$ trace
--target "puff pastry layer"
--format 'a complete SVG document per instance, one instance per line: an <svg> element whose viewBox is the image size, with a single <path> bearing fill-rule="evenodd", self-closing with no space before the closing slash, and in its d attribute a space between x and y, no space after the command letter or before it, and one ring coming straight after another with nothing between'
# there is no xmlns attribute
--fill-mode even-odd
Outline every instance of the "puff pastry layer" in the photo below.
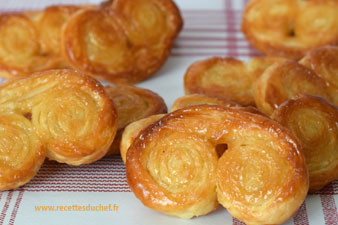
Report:
<svg viewBox="0 0 338 225"><path fill-rule="evenodd" d="M25 116L30 119L42 143L46 147L48 158L56 161L73 165L77 165L94 162L105 155L114 138L117 127L117 112L111 100L99 82L81 73L69 70L51 70L37 73L27 78L10 81L0 87L0 111L14 112Z"/></svg>
<svg viewBox="0 0 338 225"><path fill-rule="evenodd" d="M284 102L280 107L276 109L272 115L272 118L279 122L290 130L294 135L298 137L302 145L309 171L310 187L310 192L318 191L330 182L338 178L338 112L338 108L330 103L325 99L318 96L303 95L298 98Z"/></svg>
<svg viewBox="0 0 338 225"><path fill-rule="evenodd" d="M255 105L255 104L252 92L252 84L262 73L267 67L277 62L282 62L286 59L276 57L252 58L247 67L242 61L232 58L226 58L215 57L196 62L189 67L184 78L184 88L186 94L194 94L194 93L225 98L245 106L251 105Z"/></svg>
<svg viewBox="0 0 338 225"><path fill-rule="evenodd" d="M45 159L46 153L45 149L40 141L32 124L29 120L22 115L11 113L0 112L0 137L1 135L0 144L0 191L14 189L27 183L37 173Z"/></svg>
<svg viewBox="0 0 338 225"><path fill-rule="evenodd" d="M106 86L105 89L110 97L113 101L117 109L118 117L118 128L117 133L113 142L107 154L118 154L120 151L119 147L120 147L121 138L125 127L132 122L136 121L155 114L166 113L167 111L167 107L162 97L155 93L149 90L129 85L118 85L114 86Z"/></svg>
<svg viewBox="0 0 338 225"><path fill-rule="evenodd" d="M260 110L268 115L271 115L275 109L285 101L301 94L309 94L318 95L330 100L327 90L326 82L318 76L315 72L294 61L288 61L286 62L273 65L266 69L262 76L254 83L254 97L256 105Z"/></svg>
<svg viewBox="0 0 338 225"><path fill-rule="evenodd" d="M148 207L167 214L185 218L207 214L218 206L217 199L232 215L249 224L262 223L275 224L284 222L297 210L304 200L308 190L308 176L304 158L297 140L282 126L268 118L235 109L213 105L200 105L174 111L143 130L131 145L127 153L126 169L128 182L135 195ZM216 145L227 144L227 149L218 161Z"/></svg>
<svg viewBox="0 0 338 225"><path fill-rule="evenodd" d="M307 50L329 44L338 45L338 17L337 13L338 7L338 2L334 0L319 0L305 1L283 0L251 0L248 4L243 14L242 30L250 43L258 49L268 55L283 56L289 58L298 59L302 57Z"/></svg>

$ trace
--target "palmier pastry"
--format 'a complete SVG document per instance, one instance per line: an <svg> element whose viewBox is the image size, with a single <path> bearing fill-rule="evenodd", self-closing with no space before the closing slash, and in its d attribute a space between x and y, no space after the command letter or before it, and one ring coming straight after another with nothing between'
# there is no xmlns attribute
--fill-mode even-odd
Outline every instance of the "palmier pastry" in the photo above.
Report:
<svg viewBox="0 0 338 225"><path fill-rule="evenodd" d="M116 86L106 86L105 88L108 94L114 102L117 109L118 119L118 129L113 143L108 152L108 154L117 154L120 152L119 150L121 138L124 128L130 123L149 116L154 114L165 113L167 112L167 107L163 99L157 94L149 90L142 88L126 85L118 85Z"/></svg>
<svg viewBox="0 0 338 225"><path fill-rule="evenodd" d="M140 80L143 80L151 75L161 67L169 55L171 50L172 43L182 28L183 23L180 12L174 2L170 0L114 0L110 7L115 15L117 20L123 28L132 47L132 51L135 58L135 68L138 73L134 75Z"/></svg>
<svg viewBox="0 0 338 225"><path fill-rule="evenodd" d="M338 2L335 0L317 0L305 1L283 0L251 0L248 4L243 14L242 30L250 43L258 49L268 55L281 56L294 59L298 59L302 57L307 50L329 44L338 45Z"/></svg>
<svg viewBox="0 0 338 225"><path fill-rule="evenodd" d="M129 84L138 82L147 78L160 68L170 53L171 46L174 39L182 27L182 21L179 11L172 1L137 0L129 1L111 1L112 4L106 3L99 9L82 10L71 17L64 27L62 34L62 48L65 56L72 67L89 73L98 78L115 83L125 83Z"/></svg>
<svg viewBox="0 0 338 225"><path fill-rule="evenodd" d="M176 99L173 104L170 110L170 112L189 106L202 104L221 105L228 107L236 106L240 106L240 105L225 98L217 97L213 97L200 94L192 94L190 95L186 95Z"/></svg>
<svg viewBox="0 0 338 225"><path fill-rule="evenodd" d="M326 89L327 87L324 80L319 77L316 73L302 65L294 61L289 61L282 63L273 65L266 69L262 76L254 83L254 96L257 108L270 116L276 108L285 101L295 97L300 94L310 94L322 96L325 98L329 99Z"/></svg>
<svg viewBox="0 0 338 225"><path fill-rule="evenodd" d="M249 224L277 224L286 221L299 207L305 199L308 189L308 176L304 158L298 142L287 129L275 122L265 117L218 105L199 105L178 110L169 114L141 131L129 148L126 162L127 180L134 194L148 207L167 214L185 218L207 214L218 206L217 199L235 217ZM217 145L226 145L227 149L219 160L216 151Z"/></svg>
<svg viewBox="0 0 338 225"><path fill-rule="evenodd" d="M30 75L32 72L50 69L58 66L59 64L60 57L58 56L47 54L43 50L39 41L39 34L33 22L30 17L22 13L10 13L8 14L0 14L0 76L7 78L22 77ZM31 17L38 16L38 12L32 13L31 12Z"/></svg>
<svg viewBox="0 0 338 225"><path fill-rule="evenodd" d="M231 58L226 58L214 57L208 59L196 62L189 67L184 78L184 88L186 94L192 94L196 93L211 96L226 98L232 101L237 102L244 106L255 105L255 104L252 92L252 83L263 73L266 68L274 63L286 61L285 59L276 57L260 57L251 59L247 67L242 61Z"/></svg>
<svg viewBox="0 0 338 225"><path fill-rule="evenodd" d="M338 47L334 46L324 46L326 47L317 48L310 51L306 54L304 58L301 59L300 63L313 70L322 78L326 81L328 93L332 101L336 105L338 105Z"/></svg>
<svg viewBox="0 0 338 225"><path fill-rule="evenodd" d="M31 120L34 127L43 144L47 149L47 154L48 158L56 161L73 165L78 165L93 162L103 157L106 153L114 138L117 127L117 114L112 101L99 82L81 73L69 70L50 70L43 72L37 73L27 78L10 81L0 87L0 111L14 112L25 116Z"/></svg>
<svg viewBox="0 0 338 225"><path fill-rule="evenodd" d="M130 146L134 140L138 135L140 131L147 127L151 124L163 117L166 114L155 114L157 115L152 115L148 117L141 119L131 123L124 129L121 140L120 145L120 151L121 157L124 163L126 163L126 158L127 152Z"/></svg>
<svg viewBox="0 0 338 225"><path fill-rule="evenodd" d="M296 99L289 100L285 102L273 112L272 118L276 120L289 129L294 135L298 137L302 145L306 160L309 172L310 186L310 192L317 191L330 182L338 178L338 108L330 103L322 97L317 96L303 95Z"/></svg>
<svg viewBox="0 0 338 225"><path fill-rule="evenodd" d="M45 158L46 153L45 149L40 141L32 124L29 120L22 115L11 113L2 113L0 115L0 137L1 135L0 144L0 191L14 189L27 183L37 172L41 166Z"/></svg>

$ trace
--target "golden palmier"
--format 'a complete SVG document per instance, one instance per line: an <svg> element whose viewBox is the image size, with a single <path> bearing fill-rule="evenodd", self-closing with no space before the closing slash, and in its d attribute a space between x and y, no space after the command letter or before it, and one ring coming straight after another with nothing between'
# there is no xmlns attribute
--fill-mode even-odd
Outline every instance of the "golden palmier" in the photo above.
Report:
<svg viewBox="0 0 338 225"><path fill-rule="evenodd" d="M176 99L173 104L170 110L170 112L189 106L202 104L221 105L228 107L236 106L240 106L240 105L236 103L225 98L219 97L213 97L200 94L193 94L189 95L186 95Z"/></svg>
<svg viewBox="0 0 338 225"><path fill-rule="evenodd" d="M27 78L10 81L0 87L0 111L14 112L24 115L31 120L33 125L36 130L39 137L47 150L47 158L72 165L79 165L93 162L103 157L106 153L114 138L117 127L117 113L112 101L99 82L85 75L75 71L67 70L51 70L37 73Z"/></svg>
<svg viewBox="0 0 338 225"><path fill-rule="evenodd" d="M137 137L141 130L142 130L161 118L167 114L155 114L157 115L152 115L148 117L135 121L129 124L124 130L122 134L122 136L120 144L120 151L121 157L124 163L126 164L126 158L127 152L130 146L136 137Z"/></svg>
<svg viewBox="0 0 338 225"><path fill-rule="evenodd" d="M117 154L120 152L119 148L123 131L126 126L132 122L145 118L154 114L165 113L167 112L167 107L162 97L155 93L149 90L129 85L119 85L115 86L105 86L106 91L113 101L117 109L118 119L118 124L117 133L113 142L107 154Z"/></svg>
<svg viewBox="0 0 338 225"><path fill-rule="evenodd" d="M86 72L96 77L110 82L122 84L130 84L139 82L154 74L163 64L167 58L170 52L172 43L182 26L182 19L178 10L174 3L170 0L165 1L143 0L124 1L110 1L103 4L97 9L82 10L71 17L69 21L65 24L62 34L62 50L67 60L72 67Z"/></svg>
<svg viewBox="0 0 338 225"><path fill-rule="evenodd" d="M318 76L319 76L325 80L328 86L327 90L330 97L335 105L338 105L338 47L334 46L325 46L323 47L314 49L308 52L305 57L300 60L300 63L316 72Z"/></svg>
<svg viewBox="0 0 338 225"><path fill-rule="evenodd" d="M138 80L144 80L160 69L160 68L168 57L170 53L173 42L182 28L183 24L183 21L178 8L172 0L114 0L112 3L110 8L117 20L123 28L130 44L132 53L135 58L135 65L136 75Z"/></svg>
<svg viewBox="0 0 338 225"><path fill-rule="evenodd" d="M318 191L330 182L338 178L338 108L330 103L325 99L318 96L303 95L295 99L288 100L275 110L271 117L290 130L301 142L309 171L310 188L310 192Z"/></svg>
<svg viewBox="0 0 338 225"><path fill-rule="evenodd" d="M22 115L11 113L0 112L0 137L1 135L0 144L0 191L2 191L16 188L23 185L33 178L33 177L40 168L45 158L46 153L45 149L40 141L32 124L29 120Z"/></svg>
<svg viewBox="0 0 338 225"><path fill-rule="evenodd" d="M275 63L285 61L285 59L276 57L260 57L254 58L249 62L247 66L241 61L233 58L226 58L215 57L196 62L189 67L184 78L184 88L186 94L194 94L194 93L225 98L245 106L251 105L255 105L255 104L252 92L252 84L264 71L267 67Z"/></svg>
<svg viewBox="0 0 338 225"><path fill-rule="evenodd" d="M251 76L247 73L245 65L242 61L236 59L230 58L213 57L208 59L196 62L189 67L184 77L184 88L186 94L192 94L196 93L214 96L221 96L227 98L232 101L237 102L243 105L254 105L254 100L251 91L251 86L254 81Z"/></svg>
<svg viewBox="0 0 338 225"><path fill-rule="evenodd" d="M338 9L338 2L335 0L317 0L305 1L283 0L251 0L247 5L243 15L242 30L249 42L258 49L268 55L281 56L294 59L299 59L304 55L307 50L329 44L338 45L338 14L336 13Z"/></svg>
<svg viewBox="0 0 338 225"><path fill-rule="evenodd" d="M169 114L141 131L129 148L126 162L127 180L134 194L148 207L166 214L186 218L207 214L218 206L217 199L235 217L249 224L260 223L273 224L285 222L299 207L305 199L308 189L308 177L304 158L297 141L288 130L277 123L265 117L231 108L215 105L198 105L178 110ZM218 161L216 149L217 145L227 145L227 149Z"/></svg>
<svg viewBox="0 0 338 225"><path fill-rule="evenodd" d="M35 12L36 13L31 12L31 17L22 13L9 13L0 14L0 77L11 78L29 76L32 72L50 69L56 67L59 63L60 57L58 56L47 54L41 47L39 39L39 34L31 18L39 16L39 13Z"/></svg>
<svg viewBox="0 0 338 225"><path fill-rule="evenodd" d="M325 81L318 76L315 72L294 61L289 61L279 64L275 64L266 69L262 76L254 83L254 96L256 105L260 110L270 116L276 108L285 101L295 97L300 94L310 94L322 96L328 99L329 97L326 90L327 87Z"/></svg>

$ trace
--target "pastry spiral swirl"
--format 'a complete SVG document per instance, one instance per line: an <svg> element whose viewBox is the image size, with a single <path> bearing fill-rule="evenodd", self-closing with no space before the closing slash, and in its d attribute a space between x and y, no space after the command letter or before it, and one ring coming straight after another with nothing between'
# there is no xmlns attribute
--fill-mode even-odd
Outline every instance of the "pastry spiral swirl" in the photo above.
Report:
<svg viewBox="0 0 338 225"><path fill-rule="evenodd" d="M117 154L121 151L119 151L122 134L126 126L132 122L142 119L155 114L167 113L167 107L162 97L155 93L149 90L129 85L118 85L114 86L107 86L104 88L113 101L117 109L118 119L118 124L117 133L111 146L107 154Z"/></svg>
<svg viewBox="0 0 338 225"><path fill-rule="evenodd" d="M257 108L268 115L271 115L275 109L285 101L292 98L296 97L301 94L309 94L318 95L330 100L327 90L326 82L318 76L315 72L294 61L286 61L286 62L273 65L266 69L262 76L258 79L256 81L253 86L254 93L254 97Z"/></svg>
<svg viewBox="0 0 338 225"><path fill-rule="evenodd" d="M297 140L284 127L269 119L261 116L238 110L214 105L200 105L181 109L169 114L142 131L134 141L128 150L126 166L127 180L134 194L147 206L153 209L167 214L185 218L207 214L217 206L217 199L232 215L249 224L267 223L271 224L282 223L294 213L305 199L308 189L308 176L304 158ZM216 145L227 144L228 148L218 161L216 150Z"/></svg>
<svg viewBox="0 0 338 225"><path fill-rule="evenodd" d="M1 135L0 144L0 191L14 189L27 183L37 172L41 166L45 158L46 153L45 149L39 139L34 128L29 120L23 116L18 114L0 112L0 137Z"/></svg>
<svg viewBox="0 0 338 225"><path fill-rule="evenodd" d="M325 100L325 99L318 96L303 95L298 98L286 101L280 107L276 109L272 115L272 118L279 122L290 130L294 135L298 137L302 145L309 171L310 189L311 192L318 191L330 182L338 178L338 112L338 108Z"/></svg>
<svg viewBox="0 0 338 225"><path fill-rule="evenodd" d="M112 102L101 84L97 81L87 76L77 72L69 70L50 70L45 72L37 73L26 79L14 80L7 83L0 87L0 110L14 112L24 115L31 119L33 125L37 132L39 137L46 148L48 158L56 161L73 165L77 165L94 162L105 155L114 138L117 127L117 114Z"/></svg>
<svg viewBox="0 0 338 225"><path fill-rule="evenodd" d="M258 49L268 55L281 56L294 59L302 58L307 50L329 44L338 45L338 17L337 13L338 7L338 2L335 0L317 0L305 1L283 0L251 0L248 4L243 14L242 30L249 42Z"/></svg>

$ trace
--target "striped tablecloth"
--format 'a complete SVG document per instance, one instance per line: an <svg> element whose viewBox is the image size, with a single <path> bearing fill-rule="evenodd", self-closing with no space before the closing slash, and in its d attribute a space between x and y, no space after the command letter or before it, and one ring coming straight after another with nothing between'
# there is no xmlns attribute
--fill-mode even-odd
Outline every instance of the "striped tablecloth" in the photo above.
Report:
<svg viewBox="0 0 338 225"><path fill-rule="evenodd" d="M192 224L196 225L203 224L243 224L230 216L226 210L221 207L209 215L189 220L179 219L160 214L144 207L134 196L131 192L126 181L124 166L119 156L105 158L93 164L74 167L47 160L44 165L34 179L26 185L14 191L0 192L0 225L7 224L21 224L25 225L36 224L102 224L135 224L139 225L164 224ZM182 11L185 23L184 28L175 43L171 56L168 61L155 77L138 85L150 89L162 95L169 107L176 98L183 95L183 76L187 67L194 61L213 56L225 56L236 57L247 61L250 57L259 55L258 51L249 46L240 30L241 14L246 1L242 0L229 1L225 0L175 0ZM318 225L338 225L337 205L338 201L338 181L336 180L320 192L308 196L306 200L294 217L285 224L305 225L309 224ZM97 0L9 0L0 2L0 11L12 11L41 8L51 4L68 3L97 3ZM81 206L111 206L115 210L109 211L44 211L42 207L73 206Z"/></svg>

